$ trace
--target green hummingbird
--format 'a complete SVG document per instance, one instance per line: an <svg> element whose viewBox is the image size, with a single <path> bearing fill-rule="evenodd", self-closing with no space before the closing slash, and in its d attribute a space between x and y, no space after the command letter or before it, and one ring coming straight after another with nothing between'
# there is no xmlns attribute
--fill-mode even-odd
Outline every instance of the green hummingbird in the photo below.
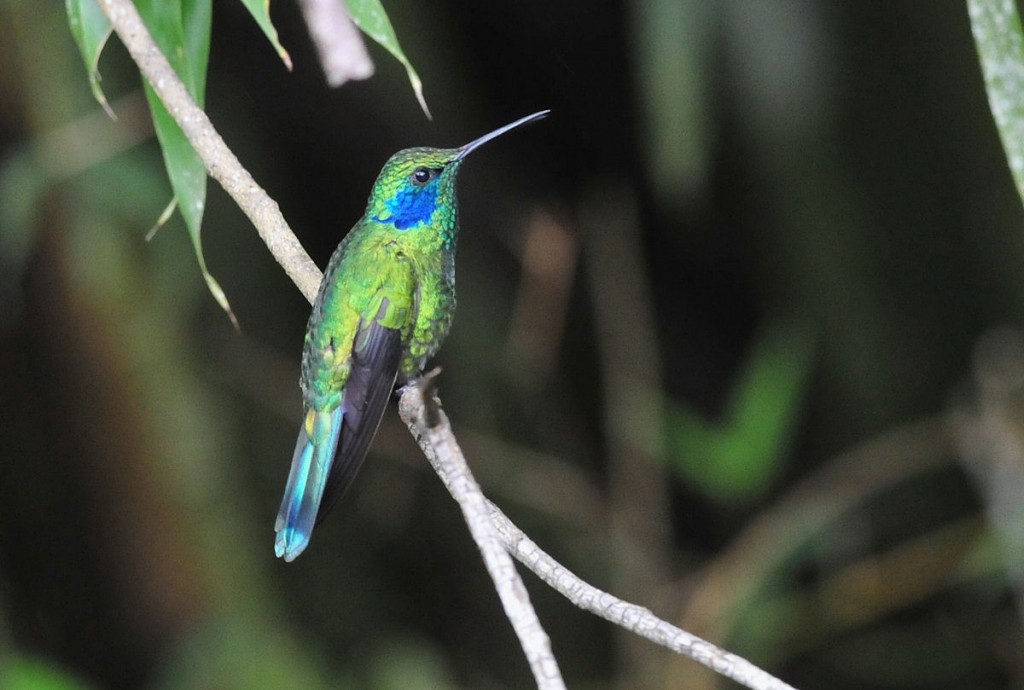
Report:
<svg viewBox="0 0 1024 690"><path fill-rule="evenodd" d="M373 186L364 215L341 242L329 261L310 315L304 341L300 381L305 411L275 529L275 554L291 562L307 547L313 530L353 480L375 434L396 381L404 383L418 374L448 334L455 308L454 263L459 227L455 184L464 157L482 145L515 128L546 116L551 111L545 110L526 116L456 149L412 148L397 152L386 162Z"/></svg>

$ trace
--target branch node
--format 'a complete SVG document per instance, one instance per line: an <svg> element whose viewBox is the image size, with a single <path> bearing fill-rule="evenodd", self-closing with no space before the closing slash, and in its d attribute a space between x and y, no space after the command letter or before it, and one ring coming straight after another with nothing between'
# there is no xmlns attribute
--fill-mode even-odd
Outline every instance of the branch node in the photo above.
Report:
<svg viewBox="0 0 1024 690"><path fill-rule="evenodd" d="M437 393L437 380L442 372L442 367L436 366L429 371L422 373L412 384L420 391L423 407L423 423L427 429L435 429L442 424L440 412L440 403Z"/></svg>

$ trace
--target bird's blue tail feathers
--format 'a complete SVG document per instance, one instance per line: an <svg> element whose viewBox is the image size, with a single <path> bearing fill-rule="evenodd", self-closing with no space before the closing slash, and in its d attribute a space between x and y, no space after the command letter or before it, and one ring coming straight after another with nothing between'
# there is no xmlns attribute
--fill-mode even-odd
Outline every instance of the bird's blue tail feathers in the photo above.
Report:
<svg viewBox="0 0 1024 690"><path fill-rule="evenodd" d="M322 412L309 409L299 434L283 499L275 524L275 554L289 562L294 560L308 545L317 517L324 490L336 451L343 418L343 406L339 406L330 412Z"/></svg>

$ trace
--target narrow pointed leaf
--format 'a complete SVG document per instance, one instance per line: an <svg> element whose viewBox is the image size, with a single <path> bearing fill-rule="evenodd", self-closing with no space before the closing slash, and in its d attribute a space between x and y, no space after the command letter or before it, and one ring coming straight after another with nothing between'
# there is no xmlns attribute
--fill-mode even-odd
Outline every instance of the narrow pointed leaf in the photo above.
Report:
<svg viewBox="0 0 1024 690"><path fill-rule="evenodd" d="M166 168L183 218L191 234L198 235L205 206L206 184L206 172L202 162L191 146L189 141L150 86L146 83L145 90L150 106L156 133L160 142Z"/></svg>
<svg viewBox="0 0 1024 690"><path fill-rule="evenodd" d="M203 106L204 100L211 29L211 0L136 0L137 7L148 29L198 105ZM170 181L197 256L198 263L211 294L237 327L237 321L222 289L207 269L201 242L201 228L207 188L206 171L202 161L183 132L147 82L145 90Z"/></svg>
<svg viewBox="0 0 1024 690"><path fill-rule="evenodd" d="M286 66L288 70L292 70L292 62L290 56L279 41L278 33L271 20L269 14L269 8L270 0L241 0L276 51Z"/></svg>
<svg viewBox="0 0 1024 690"><path fill-rule="evenodd" d="M997 126L1012 174L1020 196L1024 199L1024 32L1015 2L994 2L990 0L968 0L967 4L973 35L978 52L991 111Z"/></svg>
<svg viewBox="0 0 1024 690"><path fill-rule="evenodd" d="M111 24L97 4L96 0L66 0L66 8L71 33L82 55L89 77L91 90L96 99L112 119L116 118L101 88L98 67L98 60L107 41L112 32Z"/></svg>
<svg viewBox="0 0 1024 690"><path fill-rule="evenodd" d="M423 111L428 118L432 120L423 92L423 85L416 71L402 49L387 14L379 0L346 0L352 20L363 32L393 55L405 68L416 97Z"/></svg>

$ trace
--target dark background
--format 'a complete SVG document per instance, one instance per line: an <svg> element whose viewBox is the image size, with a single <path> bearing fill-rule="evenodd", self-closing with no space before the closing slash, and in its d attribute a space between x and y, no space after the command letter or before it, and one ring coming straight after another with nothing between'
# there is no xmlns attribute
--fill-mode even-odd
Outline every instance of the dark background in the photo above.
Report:
<svg viewBox="0 0 1024 690"><path fill-rule="evenodd" d="M579 575L745 657L800 688L1003 688L1024 683L1016 507L1024 500L1024 338L1024 218L987 105L965 5L951 0L532 2L514 3L387 3L396 32L424 82L433 122L420 113L401 66L373 45L377 76L332 92L326 87L295 5L274 2L273 16L296 67L289 74L239 2L215 2L207 105L212 120L321 265L362 212L373 178L390 153L411 145L455 146L536 109L551 108L551 117L480 149L461 170L458 317L441 354L441 397L483 487L538 543ZM60 4L6 0L0 10L0 672L26 688L50 679L58 687L529 687L529 671L458 512L391 408L358 481L295 564L273 559L272 528L299 422L298 362L308 306L223 191L212 182L204 226L205 257L242 323L237 334L206 291L181 221L176 217L148 243L142 239L171 197L133 68L115 38L100 61L104 87L121 119L111 124L93 100ZM570 687L731 688L730 683L576 609L523 573Z"/></svg>

